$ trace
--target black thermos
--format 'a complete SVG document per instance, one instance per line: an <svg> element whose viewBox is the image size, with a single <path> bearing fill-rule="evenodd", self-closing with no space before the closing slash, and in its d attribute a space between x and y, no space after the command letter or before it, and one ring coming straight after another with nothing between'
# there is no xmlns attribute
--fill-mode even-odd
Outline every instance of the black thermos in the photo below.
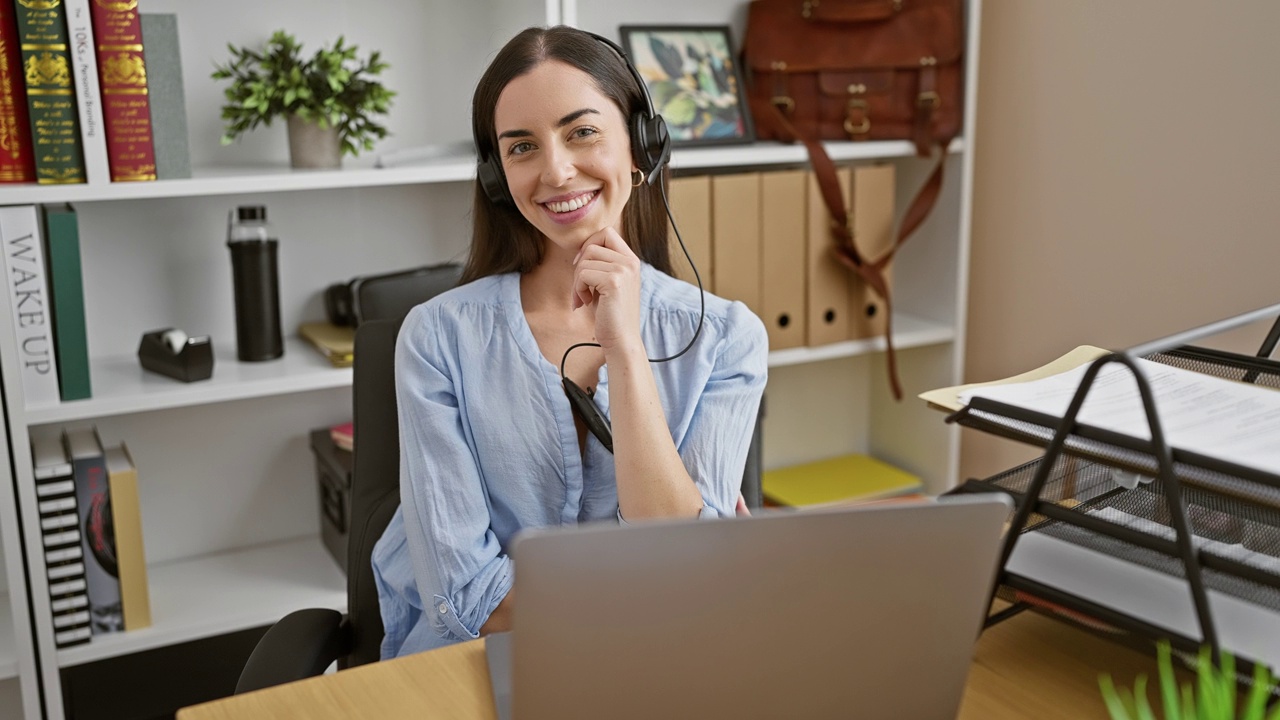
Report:
<svg viewBox="0 0 1280 720"><path fill-rule="evenodd" d="M278 273L278 240L272 237L264 206L239 206L229 220L227 245L231 251L238 358L242 361L264 361L282 357L284 350L281 330Z"/></svg>

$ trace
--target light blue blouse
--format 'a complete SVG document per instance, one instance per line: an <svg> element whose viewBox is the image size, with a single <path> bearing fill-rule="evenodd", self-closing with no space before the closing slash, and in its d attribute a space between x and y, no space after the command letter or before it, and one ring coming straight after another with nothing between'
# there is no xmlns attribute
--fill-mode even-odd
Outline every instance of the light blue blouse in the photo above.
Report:
<svg viewBox="0 0 1280 720"><path fill-rule="evenodd" d="M556 367L541 354L521 306L519 276L515 273L483 278L445 293L415 308L406 318L397 343L396 374L401 440L401 505L374 550L373 565L385 632L383 658L408 654L478 637L478 631L512 586L513 572L508 552L514 536L522 529L618 518L613 456L589 433L585 459L580 452L573 416ZM762 322L743 305L707 294L703 333L691 350L676 360L651 365L675 445L704 500L703 516L733 515L757 411L767 376L767 337ZM642 339L650 357L668 357L685 347L699 321L699 290L644 264L641 277ZM595 399L607 416L609 412L608 366L601 368Z"/></svg>

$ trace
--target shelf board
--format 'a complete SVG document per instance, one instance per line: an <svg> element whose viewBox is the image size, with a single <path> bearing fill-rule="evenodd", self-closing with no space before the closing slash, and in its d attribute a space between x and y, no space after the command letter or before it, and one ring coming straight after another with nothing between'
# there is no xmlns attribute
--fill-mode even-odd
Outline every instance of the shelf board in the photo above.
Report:
<svg viewBox="0 0 1280 720"><path fill-rule="evenodd" d="M149 566L149 582L153 626L144 629L94 637L90 643L57 652L58 666L67 667L273 623L294 610L317 607L346 611L346 579L317 536L302 539Z"/></svg>
<svg viewBox="0 0 1280 720"><path fill-rule="evenodd" d="M86 420L124 414L202 405L251 398L351 386L353 372L348 368L333 368L304 340L286 337L286 351L281 359L260 363L246 363L236 360L232 349L217 352L213 375L209 380L184 383L144 370L134 356L99 358L92 363L92 378L95 398L27 408L25 420L30 426ZM885 351L884 338L879 336L816 347L795 348L770 352L768 362L770 367L794 365ZM949 327L908 315L895 315L895 347L900 350L949 342L954 339L954 331Z"/></svg>
<svg viewBox="0 0 1280 720"><path fill-rule="evenodd" d="M26 423L34 425L88 419L108 416L347 386L353 381L351 368L334 368L309 343L296 337L286 337L285 354L277 360L253 363L237 361L233 348L216 349L213 376L208 380L185 383L143 369L135 356L120 356L94 359L91 364L94 397L90 399L26 408Z"/></svg>
<svg viewBox="0 0 1280 720"><path fill-rule="evenodd" d="M802 347L771 351L768 357L768 365L772 368L861 355L884 351L886 347L883 335L870 338L853 340L816 347ZM900 350L952 342L955 338L955 332L951 327L900 313L893 316L895 350Z"/></svg>
<svg viewBox="0 0 1280 720"><path fill-rule="evenodd" d="M0 593L0 681L16 678L18 674L18 666L16 641L9 595Z"/></svg>
<svg viewBox="0 0 1280 720"><path fill-rule="evenodd" d="M0 189L0 204L13 204L110 201L328 189L464 182L474 180L476 163L473 153L454 151L434 158L399 167L375 168L369 159L349 161L347 168L336 170L296 170L282 165L197 167L190 179L52 186L12 185ZM678 149L673 152L671 167L679 170L800 164L808 161L804 145L772 142L758 142L753 144ZM829 142L824 144L834 161L867 160L909 157L915 154L914 145L908 141L877 141L873 142ZM964 146L963 139L956 139L949 152L961 152Z"/></svg>
<svg viewBox="0 0 1280 720"><path fill-rule="evenodd" d="M758 142L748 145L733 145L680 149L673 152L671 163L672 169L707 169L714 168L804 164L808 162L808 154L805 146L798 144L786 144L775 142ZM914 157L915 145L908 140L896 141L854 142L828 142L822 143L834 162ZM962 138L957 138L950 144L949 153L963 152L964 142Z"/></svg>

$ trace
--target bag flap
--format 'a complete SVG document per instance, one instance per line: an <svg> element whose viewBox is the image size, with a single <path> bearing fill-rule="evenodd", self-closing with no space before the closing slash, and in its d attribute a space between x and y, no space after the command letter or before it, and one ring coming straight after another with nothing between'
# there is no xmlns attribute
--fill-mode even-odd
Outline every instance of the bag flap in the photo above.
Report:
<svg viewBox="0 0 1280 720"><path fill-rule="evenodd" d="M785 62L789 73L841 68L917 68L924 57L934 57L940 66L959 62L963 51L963 0L902 0L902 9L885 20L862 22L821 22L803 17L804 0L754 0L749 6L743 53L746 66L756 71L770 71L779 62Z"/></svg>

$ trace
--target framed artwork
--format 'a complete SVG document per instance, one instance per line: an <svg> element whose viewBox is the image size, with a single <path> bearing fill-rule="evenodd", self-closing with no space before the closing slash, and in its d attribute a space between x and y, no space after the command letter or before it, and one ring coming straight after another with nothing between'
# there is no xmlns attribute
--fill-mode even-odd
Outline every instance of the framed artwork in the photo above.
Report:
<svg viewBox="0 0 1280 720"><path fill-rule="evenodd" d="M647 86L657 111L665 119L674 146L689 146L746 143L754 141L754 131L746 102L745 89L727 26L700 25L634 26L620 26L622 45Z"/></svg>

